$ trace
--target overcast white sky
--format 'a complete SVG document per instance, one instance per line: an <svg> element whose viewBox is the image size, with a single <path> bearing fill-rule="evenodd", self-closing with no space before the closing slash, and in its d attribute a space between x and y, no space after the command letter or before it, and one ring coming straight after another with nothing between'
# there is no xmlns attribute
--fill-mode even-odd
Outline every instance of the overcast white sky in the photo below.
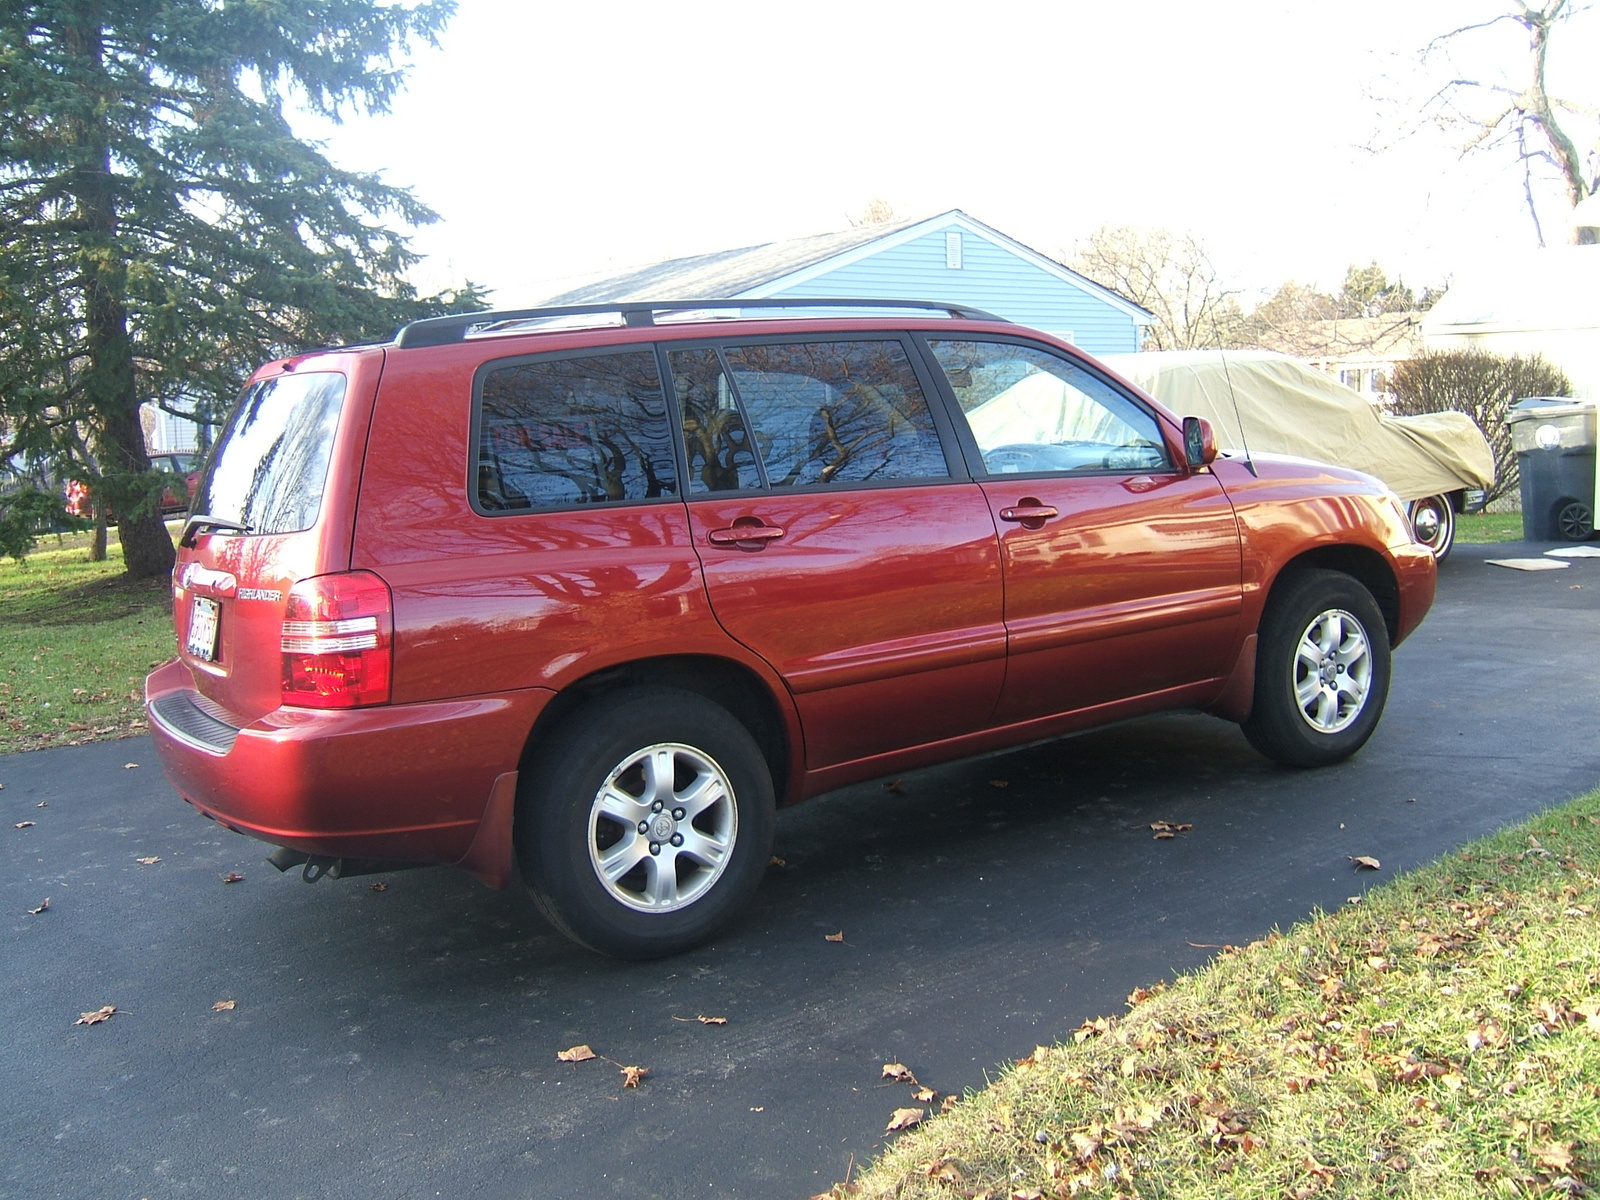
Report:
<svg viewBox="0 0 1600 1200"><path fill-rule="evenodd" d="M410 187L442 217L414 240L430 259L417 281L431 288L469 277L493 288L501 306L539 298L560 277L846 227L877 196L910 218L957 207L1048 254L1062 255L1103 221L1194 231L1239 286L1262 289L1290 278L1336 287L1349 263L1375 260L1416 287L1441 282L1487 248L1534 244L1517 173L1484 160L1460 162L1448 138L1428 132L1374 153L1403 123L1374 94L1428 93L1415 53L1434 35L1511 7L1508 0L1316 0L1277 4L1186 0L949 3L859 0L548 3L537 0L463 0L438 49L414 54L408 89L385 117L352 117L337 129L306 122L301 131L325 138L336 162ZM1600 13L1588 12L1564 31L1552 71L1594 100ZM1476 52L1524 71L1525 35L1508 22L1466 44L1456 70L1477 70ZM1544 207L1547 239L1564 241L1562 205Z"/></svg>

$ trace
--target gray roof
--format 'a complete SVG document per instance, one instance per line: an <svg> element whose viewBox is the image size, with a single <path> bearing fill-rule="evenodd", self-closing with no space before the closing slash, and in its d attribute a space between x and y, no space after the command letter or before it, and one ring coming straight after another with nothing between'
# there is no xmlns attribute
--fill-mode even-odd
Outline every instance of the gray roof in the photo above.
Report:
<svg viewBox="0 0 1600 1200"><path fill-rule="evenodd" d="M649 264L536 301L541 306L612 302L616 301L715 298L732 298L758 286L916 224L918 219L885 224L865 225L850 229Z"/></svg>

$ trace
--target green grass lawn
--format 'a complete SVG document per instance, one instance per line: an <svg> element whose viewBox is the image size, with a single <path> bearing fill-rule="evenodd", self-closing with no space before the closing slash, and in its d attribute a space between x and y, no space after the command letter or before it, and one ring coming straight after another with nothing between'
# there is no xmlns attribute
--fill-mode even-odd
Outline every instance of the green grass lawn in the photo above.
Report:
<svg viewBox="0 0 1600 1200"><path fill-rule="evenodd" d="M167 578L133 582L124 579L119 550L113 541L108 562L89 563L85 535L47 539L22 563L0 559L0 754L143 733L142 684L146 672L175 653Z"/></svg>
<svg viewBox="0 0 1600 1200"><path fill-rule="evenodd" d="M1551 1197L1593 1194L1600 1177L1600 792L1595 792L1368 892L1362 902L1239 949L1225 948L1211 966L1130 998L1127 1014L1088 1022L1068 1040L1008 1066L994 1083L904 1135L862 1176L833 1190L836 1196L918 1198L1172 1197L1184 1200L1308 1200L1312 1197ZM939 1105L908 1089L891 1103L931 1114Z"/></svg>
<svg viewBox="0 0 1600 1200"><path fill-rule="evenodd" d="M1522 540L1523 533L1521 512L1513 513L1498 513L1462 514L1457 516L1456 539L1464 543L1491 543Z"/></svg>

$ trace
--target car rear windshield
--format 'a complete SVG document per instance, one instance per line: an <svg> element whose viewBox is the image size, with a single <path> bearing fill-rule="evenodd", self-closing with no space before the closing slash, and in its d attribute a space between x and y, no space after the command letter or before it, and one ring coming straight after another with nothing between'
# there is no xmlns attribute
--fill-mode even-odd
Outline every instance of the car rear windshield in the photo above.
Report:
<svg viewBox="0 0 1600 1200"><path fill-rule="evenodd" d="M197 492L193 511L243 525L253 534L276 534L306 530L314 524L320 509L332 448L346 391L346 377L336 373L309 373L301 375L284 375L247 386L219 439Z"/></svg>

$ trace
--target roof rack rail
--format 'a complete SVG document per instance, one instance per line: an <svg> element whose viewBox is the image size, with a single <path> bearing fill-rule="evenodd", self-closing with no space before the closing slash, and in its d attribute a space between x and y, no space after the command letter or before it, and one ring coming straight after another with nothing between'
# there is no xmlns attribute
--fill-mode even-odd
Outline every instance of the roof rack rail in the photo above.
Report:
<svg viewBox="0 0 1600 1200"><path fill-rule="evenodd" d="M629 301L510 310L493 310L428 318L408 323L397 332L393 343L399 348L413 348L462 342L474 331L505 323L594 314L619 314L628 326L654 326L656 313L710 309L869 308L909 309L942 312L953 318L1002 322L1006 319L967 305L904 299L834 297L830 298L766 298Z"/></svg>

